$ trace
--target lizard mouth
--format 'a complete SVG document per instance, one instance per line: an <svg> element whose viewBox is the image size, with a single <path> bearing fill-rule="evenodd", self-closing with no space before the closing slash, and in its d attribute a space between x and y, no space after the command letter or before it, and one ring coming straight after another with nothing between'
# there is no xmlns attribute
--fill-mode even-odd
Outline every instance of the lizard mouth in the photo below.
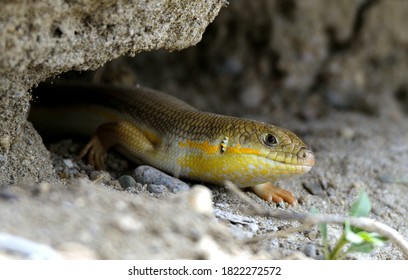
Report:
<svg viewBox="0 0 408 280"><path fill-rule="evenodd" d="M313 153L310 149L306 147L302 147L296 155L296 161L293 163L286 163L287 167L286 168L295 174L304 174L310 171L314 165L315 163L315 157Z"/></svg>
<svg viewBox="0 0 408 280"><path fill-rule="evenodd" d="M314 167L315 161L315 157L313 153L310 149L306 147L302 147L297 154L297 156L299 163L304 169L308 169L306 172L310 170L313 165Z"/></svg>

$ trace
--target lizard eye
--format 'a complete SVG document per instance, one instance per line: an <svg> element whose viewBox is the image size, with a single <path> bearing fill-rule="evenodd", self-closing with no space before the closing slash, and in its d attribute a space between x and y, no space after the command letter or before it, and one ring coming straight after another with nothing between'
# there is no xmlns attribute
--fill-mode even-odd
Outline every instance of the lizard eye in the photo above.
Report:
<svg viewBox="0 0 408 280"><path fill-rule="evenodd" d="M271 134L266 134L264 138L264 143L268 146L272 146L276 144L277 144L277 140L275 136Z"/></svg>

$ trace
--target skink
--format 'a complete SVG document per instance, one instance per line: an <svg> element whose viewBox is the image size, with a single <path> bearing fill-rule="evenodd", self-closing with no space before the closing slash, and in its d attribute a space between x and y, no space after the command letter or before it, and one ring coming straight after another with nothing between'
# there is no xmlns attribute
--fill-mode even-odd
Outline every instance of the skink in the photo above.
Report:
<svg viewBox="0 0 408 280"><path fill-rule="evenodd" d="M151 165L173 175L223 186L226 179L241 187L251 187L258 196L268 201L296 203L296 199L292 193L274 186L270 183L278 179L308 172L315 163L314 155L304 142L291 131L266 123L200 111L182 101L163 93L143 87L125 87L105 85L67 84L61 85L57 83L40 86L33 91L34 99L29 118L40 133L72 133L92 136L90 142L81 150L80 157L87 156L88 162L98 169L104 169L107 150L112 147L133 161Z"/></svg>

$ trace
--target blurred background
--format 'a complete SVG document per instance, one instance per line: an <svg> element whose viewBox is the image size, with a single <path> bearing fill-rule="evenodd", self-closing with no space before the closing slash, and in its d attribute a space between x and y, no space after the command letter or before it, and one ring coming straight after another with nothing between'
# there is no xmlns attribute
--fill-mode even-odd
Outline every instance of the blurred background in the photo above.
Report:
<svg viewBox="0 0 408 280"><path fill-rule="evenodd" d="M331 1L309 0L260 0L256 1L232 0L228 7L223 9L206 31L201 42L195 46L179 52L156 51L138 54L133 58L122 58L107 65L110 70L103 78L108 81L124 79L177 95L198 108L225 114L270 119L269 113L273 112L275 121L284 121L288 114L300 120L308 121L324 117L331 111L351 111L374 117L389 117L399 119L408 112L408 32L406 28L408 24L408 1L354 0ZM121 72L122 78L114 77Z"/></svg>

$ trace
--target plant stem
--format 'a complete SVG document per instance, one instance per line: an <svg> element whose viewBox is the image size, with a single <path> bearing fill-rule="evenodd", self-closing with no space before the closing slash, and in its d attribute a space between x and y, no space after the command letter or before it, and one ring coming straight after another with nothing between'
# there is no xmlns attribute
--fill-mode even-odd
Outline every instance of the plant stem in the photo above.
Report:
<svg viewBox="0 0 408 280"><path fill-rule="evenodd" d="M336 260L341 252L344 246L347 244L347 240L345 238L345 233L343 232L341 236L336 245L336 246L331 253L329 257L329 260Z"/></svg>

